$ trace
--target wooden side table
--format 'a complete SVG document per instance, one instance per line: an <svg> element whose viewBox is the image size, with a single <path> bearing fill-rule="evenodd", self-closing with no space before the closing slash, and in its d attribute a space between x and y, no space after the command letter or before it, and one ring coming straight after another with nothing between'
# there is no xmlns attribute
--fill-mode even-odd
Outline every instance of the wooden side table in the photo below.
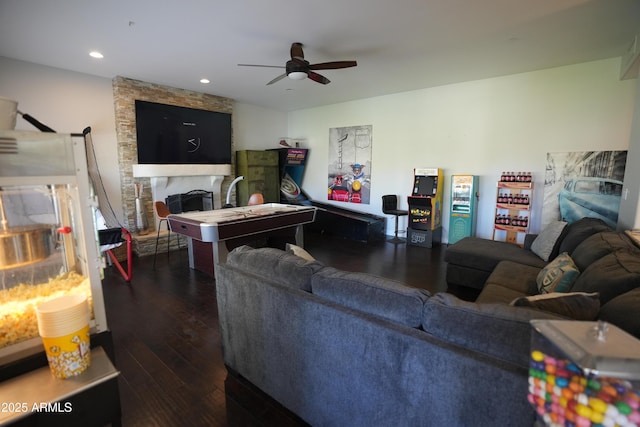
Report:
<svg viewBox="0 0 640 427"><path fill-rule="evenodd" d="M633 230L627 230L626 229L625 234L630 237L633 242L636 246L640 247L640 229L635 229Z"/></svg>

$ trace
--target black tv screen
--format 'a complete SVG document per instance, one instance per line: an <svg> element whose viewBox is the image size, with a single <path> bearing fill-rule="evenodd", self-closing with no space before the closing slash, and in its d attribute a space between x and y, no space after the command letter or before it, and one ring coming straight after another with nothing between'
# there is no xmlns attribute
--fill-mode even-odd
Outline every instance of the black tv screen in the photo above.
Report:
<svg viewBox="0 0 640 427"><path fill-rule="evenodd" d="M137 100L135 102L138 160L138 164L231 164L231 114L169 105Z"/></svg>

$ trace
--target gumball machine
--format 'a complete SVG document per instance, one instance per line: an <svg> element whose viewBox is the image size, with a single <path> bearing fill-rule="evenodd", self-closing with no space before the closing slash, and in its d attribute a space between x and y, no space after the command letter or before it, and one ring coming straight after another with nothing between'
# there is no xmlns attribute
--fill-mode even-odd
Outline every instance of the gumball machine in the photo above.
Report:
<svg viewBox="0 0 640 427"><path fill-rule="evenodd" d="M613 325L605 322L545 320L532 320L532 336L528 399L538 414L538 425L555 426L640 426L640 341Z"/></svg>

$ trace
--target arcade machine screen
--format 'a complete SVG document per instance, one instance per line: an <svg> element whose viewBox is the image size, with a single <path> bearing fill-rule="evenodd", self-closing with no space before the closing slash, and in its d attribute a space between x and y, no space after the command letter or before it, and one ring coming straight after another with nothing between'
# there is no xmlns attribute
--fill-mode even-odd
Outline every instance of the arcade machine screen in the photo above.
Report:
<svg viewBox="0 0 640 427"><path fill-rule="evenodd" d="M415 177L413 196L432 196L436 195L438 182L438 176L419 176L419 175Z"/></svg>

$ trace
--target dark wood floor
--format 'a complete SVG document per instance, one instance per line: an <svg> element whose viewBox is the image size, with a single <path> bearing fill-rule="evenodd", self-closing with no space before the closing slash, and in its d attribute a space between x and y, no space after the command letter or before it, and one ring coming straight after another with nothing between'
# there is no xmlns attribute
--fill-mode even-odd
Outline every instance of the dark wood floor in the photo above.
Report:
<svg viewBox="0 0 640 427"><path fill-rule="evenodd" d="M261 406L246 411L233 399L225 395L225 380L227 373L222 360L215 294L214 280L207 275L189 269L186 251L159 254L155 270L152 256L135 259L132 283L126 284L114 266L106 268L103 284L108 323L113 334L117 367L121 373L119 380L124 426L255 426L272 424ZM445 274L443 259L445 248L438 246L431 249L392 243L366 244L312 234L306 234L305 248L317 259L327 265L347 270L367 272L402 281L408 285L427 289L433 292L446 291ZM474 298L474 294L464 294L457 290L449 290L466 299ZM232 395L238 396L237 387Z"/></svg>

